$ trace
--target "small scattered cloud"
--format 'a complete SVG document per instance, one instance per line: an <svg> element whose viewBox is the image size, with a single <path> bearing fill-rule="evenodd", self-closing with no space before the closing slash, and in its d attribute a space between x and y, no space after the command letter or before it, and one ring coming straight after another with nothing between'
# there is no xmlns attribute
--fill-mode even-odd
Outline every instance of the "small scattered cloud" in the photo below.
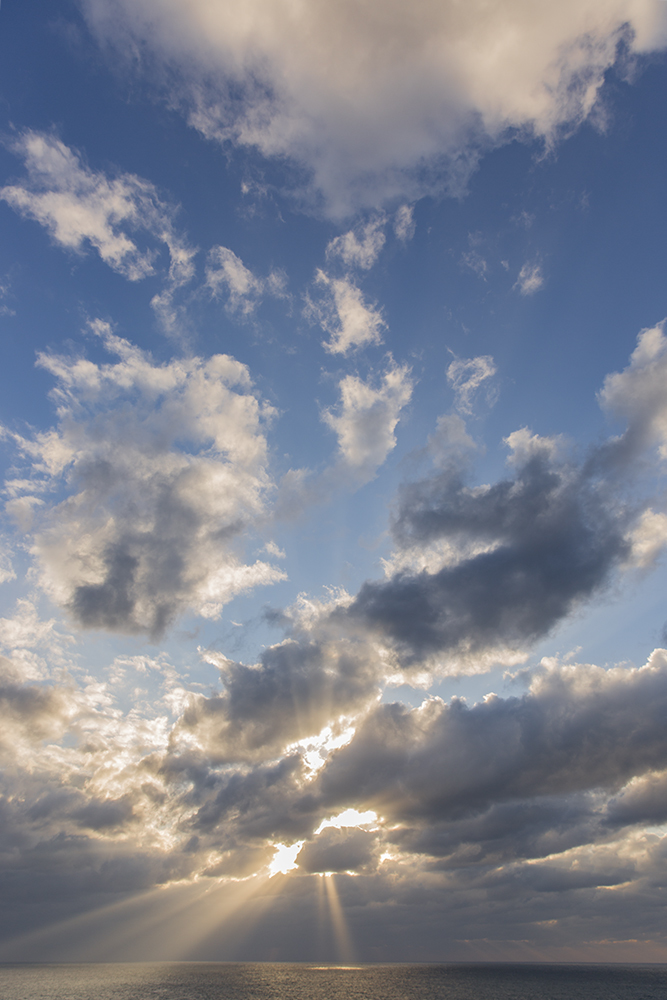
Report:
<svg viewBox="0 0 667 1000"><path fill-rule="evenodd" d="M373 305L367 303L360 289L348 278L332 278L319 269L316 274L316 284L323 292L317 299L307 297L304 313L307 319L318 324L332 338L322 346L330 353L346 354L363 347L382 343L381 331L385 324L381 311Z"/></svg>
<svg viewBox="0 0 667 1000"><path fill-rule="evenodd" d="M486 260L476 249L472 249L462 254L461 261L463 265L471 270L478 275L481 279L486 280L486 276L488 269L488 265Z"/></svg>
<svg viewBox="0 0 667 1000"><path fill-rule="evenodd" d="M613 445L614 452L630 457L650 447L657 446L663 458L667 458L667 397L665 390L667 375L667 338L664 331L667 321L663 321L639 334L637 346L631 357L629 366L622 372L608 375L599 396L601 405L615 416L628 421L628 429Z"/></svg>
<svg viewBox="0 0 667 1000"><path fill-rule="evenodd" d="M407 242L413 238L416 228L416 224L414 220L414 206L406 204L399 207L396 212L394 218L394 232L397 238L403 242Z"/></svg>
<svg viewBox="0 0 667 1000"><path fill-rule="evenodd" d="M16 579L16 574L12 564L10 547L7 543L0 539L0 584Z"/></svg>
<svg viewBox="0 0 667 1000"><path fill-rule="evenodd" d="M522 296L528 296L533 294L540 290L544 284L544 279L541 267L538 263L531 263L527 262L522 267L516 282L513 288L519 291Z"/></svg>
<svg viewBox="0 0 667 1000"><path fill-rule="evenodd" d="M227 298L226 307L229 312L247 317L254 312L264 296L285 297L286 277L282 271L272 270L266 278L260 278L244 265L241 259L231 250L222 246L215 246L209 251L206 269L206 285L213 296L217 298L226 293Z"/></svg>
<svg viewBox="0 0 667 1000"><path fill-rule="evenodd" d="M346 267L358 267L365 270L370 269L376 261L385 243L386 239L383 229L386 223L385 215L378 215L370 221L331 240L326 248L326 254L328 259L339 258Z"/></svg>
<svg viewBox="0 0 667 1000"><path fill-rule="evenodd" d="M400 412L410 400L413 388L410 367L392 364L380 378L372 378L365 382L356 376L348 375L339 384L341 399L338 407L323 411L322 419L337 435L341 463L365 480L372 476L396 444L394 432L399 419Z"/></svg>
<svg viewBox="0 0 667 1000"><path fill-rule="evenodd" d="M456 408L463 413L471 414L474 399L483 383L495 376L496 372L495 362L489 354L470 359L456 358L451 362L447 370L447 380L454 390L456 401ZM494 396L487 386L486 400L490 405L494 400Z"/></svg>
<svg viewBox="0 0 667 1000"><path fill-rule="evenodd" d="M0 315L8 316L15 315L15 310L8 305L5 300L11 296L11 284L8 277L1 281L0 282Z"/></svg>

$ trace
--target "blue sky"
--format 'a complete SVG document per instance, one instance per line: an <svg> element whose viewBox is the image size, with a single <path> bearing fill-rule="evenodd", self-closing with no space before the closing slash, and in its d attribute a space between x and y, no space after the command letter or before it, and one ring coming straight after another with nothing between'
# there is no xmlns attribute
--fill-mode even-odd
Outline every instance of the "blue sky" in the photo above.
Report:
<svg viewBox="0 0 667 1000"><path fill-rule="evenodd" d="M276 958L323 961L518 958L665 960L661 913L667 792L663 707L667 696L665 459L667 455L666 214L667 6L660 0L541 4L533 0L350 4L121 0L6 3L0 8L0 288L3 496L2 543L3 878L8 902L0 920L3 958Z"/></svg>

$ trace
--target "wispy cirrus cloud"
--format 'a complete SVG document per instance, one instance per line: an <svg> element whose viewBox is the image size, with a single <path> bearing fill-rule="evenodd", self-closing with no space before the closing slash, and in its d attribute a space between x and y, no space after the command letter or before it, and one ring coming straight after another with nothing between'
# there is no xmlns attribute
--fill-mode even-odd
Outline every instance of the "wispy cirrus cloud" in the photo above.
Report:
<svg viewBox="0 0 667 1000"><path fill-rule="evenodd" d="M447 380L454 390L456 401L456 407L463 413L469 414L472 410L473 401L481 386L496 374L496 367L493 359L489 354L469 359L455 357L448 367L447 372ZM491 402L493 398L491 390L487 388L487 401Z"/></svg>
<svg viewBox="0 0 667 1000"><path fill-rule="evenodd" d="M542 288L545 281L540 263L527 263L522 266L516 282L513 287L519 291L522 296L529 296L534 294Z"/></svg>

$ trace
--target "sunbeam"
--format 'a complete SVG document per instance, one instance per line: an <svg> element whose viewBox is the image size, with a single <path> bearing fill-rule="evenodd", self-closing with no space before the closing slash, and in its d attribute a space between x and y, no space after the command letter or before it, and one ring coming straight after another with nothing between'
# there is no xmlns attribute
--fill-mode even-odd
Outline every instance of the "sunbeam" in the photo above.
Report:
<svg viewBox="0 0 667 1000"><path fill-rule="evenodd" d="M323 879L326 890L330 916L338 952L339 963L346 965L354 964L356 960L354 950L335 882L336 878L335 873L326 873Z"/></svg>

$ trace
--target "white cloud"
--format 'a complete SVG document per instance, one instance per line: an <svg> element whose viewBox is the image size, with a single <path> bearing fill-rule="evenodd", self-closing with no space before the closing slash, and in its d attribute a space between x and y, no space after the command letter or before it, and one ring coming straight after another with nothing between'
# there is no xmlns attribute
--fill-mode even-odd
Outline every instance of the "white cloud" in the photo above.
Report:
<svg viewBox="0 0 667 1000"><path fill-rule="evenodd" d="M414 207L406 204L399 207L395 214L394 221L394 231L397 238L405 243L413 237L416 227L414 220Z"/></svg>
<svg viewBox="0 0 667 1000"><path fill-rule="evenodd" d="M42 587L83 626L159 634L178 615L189 610L206 617L217 617L223 604L237 593L283 578L284 573L266 561L244 562L241 539L263 513L270 481L265 469L266 443L263 430L273 411L254 396L247 368L229 356L178 359L157 366L149 356L115 335L100 321L93 326L117 361L106 364L55 355L41 355L38 362L57 379L53 395L58 405L58 425L53 430L15 441L30 463L30 473L21 484L22 493L65 491L60 502L42 501L36 508L33 551L39 561Z"/></svg>
<svg viewBox="0 0 667 1000"><path fill-rule="evenodd" d="M667 514L656 512L649 508L642 514L628 539L631 547L627 562L632 566L643 569L652 567L667 545Z"/></svg>
<svg viewBox="0 0 667 1000"><path fill-rule="evenodd" d="M281 271L272 270L266 278L260 278L247 268L234 252L224 246L215 246L209 251L206 272L206 283L212 295L217 298L226 292L227 298L226 308L231 312L247 316L254 312L263 295L270 295L281 298L285 296L286 277Z"/></svg>
<svg viewBox="0 0 667 1000"><path fill-rule="evenodd" d="M7 544L0 538L0 584L7 582L16 578L16 574L11 559L11 553Z"/></svg>
<svg viewBox="0 0 667 1000"><path fill-rule="evenodd" d="M11 285L9 280L7 277L4 281L0 281L0 316L4 315L6 316L15 315L15 311L2 301L11 295Z"/></svg>
<svg viewBox="0 0 667 1000"><path fill-rule="evenodd" d="M532 264L527 262L521 268L517 281L513 287L519 291L521 295L526 296L532 295L543 287L544 283L544 278L539 264L535 263Z"/></svg>
<svg viewBox="0 0 667 1000"><path fill-rule="evenodd" d="M344 465L365 478L371 477L397 443L394 432L399 419L400 410L410 401L413 386L409 367L393 365L384 374L378 385L373 384L374 380L365 382L355 376L346 376L339 385L341 401L336 411L328 410L323 412L322 418L338 437L340 457Z"/></svg>
<svg viewBox="0 0 667 1000"><path fill-rule="evenodd" d="M384 216L379 216L355 230L351 230L335 238L327 245L326 252L328 258L337 257L348 267L356 266L367 270L371 268L376 261L386 241L383 229L386 220Z"/></svg>
<svg viewBox="0 0 667 1000"><path fill-rule="evenodd" d="M330 334L331 339L322 346L331 353L346 354L355 349L367 346L380 344L382 340L380 331L385 324L380 310L366 303L362 292L353 282L346 278L338 279L330 277L319 269L316 274L316 282L324 291L324 296L315 301L308 297L304 314L308 319L318 323L325 332Z"/></svg>
<svg viewBox="0 0 667 1000"><path fill-rule="evenodd" d="M629 366L622 372L607 375L600 396L600 403L614 415L628 420L628 428L619 443L633 454L646 448L657 445L663 458L667 458L667 395L665 388L667 381L667 338L664 333L665 320L652 328L643 330L639 335L637 346L631 357Z"/></svg>
<svg viewBox="0 0 667 1000"><path fill-rule="evenodd" d="M618 42L624 37L632 54L659 49L667 42L666 5L655 0L563 0L559 3L535 4L533 0L471 0L464 4L449 0L420 0L415 7L396 0L361 5L344 0L295 6L286 0L249 0L241 6L204 0L130 0L83 0L90 24L104 42L113 40L127 49L132 38L181 72L173 92L197 129L222 142L256 147L266 156L290 157L311 171L314 185L330 214L342 216L362 206L378 207L393 197L414 198L433 188L460 191L483 148L518 132L551 141L586 118L595 106L606 70L616 62Z"/></svg>
<svg viewBox="0 0 667 1000"><path fill-rule="evenodd" d="M454 358L447 370L447 379L454 390L456 398L456 406L461 412L471 413L474 398L481 385L496 374L495 362L491 356L486 355L470 359ZM487 402L493 402L493 398L487 391Z"/></svg>
<svg viewBox="0 0 667 1000"><path fill-rule="evenodd" d="M173 225L174 210L161 200L154 185L132 174L122 174L112 179L85 166L79 154L50 134L25 130L11 145L12 151L23 159L27 170L25 181L0 188L0 197L23 216L33 219L45 227L59 246L81 253L87 245L93 246L108 265L132 281L139 280L154 272L157 250L153 248L141 249L136 240L136 233L147 234L168 247L171 258L170 282L177 285L191 278L193 252L176 232Z"/></svg>

